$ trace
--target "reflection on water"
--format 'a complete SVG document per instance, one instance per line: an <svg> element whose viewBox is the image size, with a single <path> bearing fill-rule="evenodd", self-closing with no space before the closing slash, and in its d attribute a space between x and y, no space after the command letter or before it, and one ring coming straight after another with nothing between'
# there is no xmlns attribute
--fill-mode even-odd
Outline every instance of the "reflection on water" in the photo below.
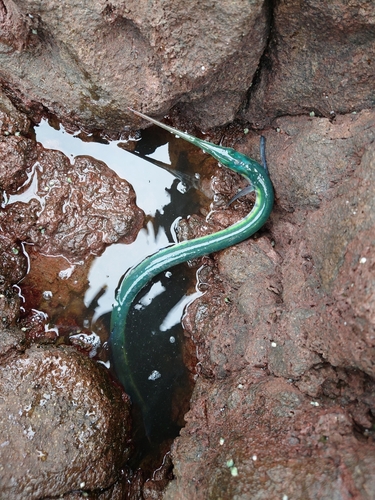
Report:
<svg viewBox="0 0 375 500"><path fill-rule="evenodd" d="M94 260L89 275L89 287L86 292L84 300L87 307L99 291L105 288L105 293L100 297L95 313L95 318L111 310L115 291L121 277L127 269L135 265L144 258L169 244L176 241L175 226L177 220L199 210L198 196L187 195L184 182L176 169L179 165L171 165L168 142L170 134L158 131L157 136L159 140L150 147L149 143L144 144L142 139L137 142L136 151L132 153L121 148L122 141L111 141L106 144L95 142L83 142L77 136L66 133L63 128L55 130L44 119L36 129L36 139L46 148L60 150L73 161L74 157L80 155L88 155L104 162L120 176L130 182L136 191L137 205L144 210L148 221L132 245L114 244L108 247L103 254ZM182 173L185 179L191 179L191 184L197 185L197 176L195 172ZM170 166L169 170L157 166L146 159L146 153L148 158ZM184 148L190 148L184 141L179 141ZM30 185L27 197L32 197Z"/></svg>
<svg viewBox="0 0 375 500"><path fill-rule="evenodd" d="M107 143L87 142L80 140L77 136L66 133L63 128L56 130L48 125L48 121L42 120L41 124L36 128L36 138L45 148L62 151L73 162L75 156L88 155L104 162L122 178L127 180L134 188L137 194L137 203L148 215L152 216L170 202L170 197L165 188L170 188L175 178L170 172L156 167L141 157L119 147L122 141L111 141ZM163 163L170 164L166 139L153 153L154 157Z"/></svg>
<svg viewBox="0 0 375 500"><path fill-rule="evenodd" d="M183 361L183 334L180 322L186 305L199 296L201 292L186 294L192 280L192 270L185 265L173 267L172 272L162 273L153 280L138 296L133 307L129 313L127 321L127 348L130 369L136 376L137 393L145 404L140 408L135 408L133 424L135 433L134 440L137 446L136 453L132 463L136 466L151 452L157 454L160 444L176 437L183 423L183 417L188 409L187 400L191 387Z"/></svg>
<svg viewBox="0 0 375 500"><path fill-rule="evenodd" d="M79 155L88 155L104 162L120 176L133 184L137 197L137 204L146 214L146 223L133 244L114 244L108 247L101 256L95 258L88 274L89 285L84 293L83 302L90 314L82 310L82 318L91 317L90 325L93 332L97 323L108 325L116 289L121 278L127 270L152 253L176 240L175 227L179 218L197 212L202 194L198 194L199 175L187 160L187 152L193 147L182 140L178 140L166 132L154 127L146 131L137 143L133 153L126 151L122 141L98 142L84 142L74 135L52 128L45 120L36 129L36 138L44 147L62 151L72 160ZM175 438L182 424L183 411L187 408L178 402L187 398L188 376L182 360L183 335L180 323L185 306L200 294L194 287L195 271L184 264L158 276L140 293L129 315L128 328L133 342L129 342L129 350L140 388L148 405L142 416L136 414L139 409L135 408L135 441L138 446L135 464L151 450L157 449L161 442ZM80 336L71 340L80 341Z"/></svg>

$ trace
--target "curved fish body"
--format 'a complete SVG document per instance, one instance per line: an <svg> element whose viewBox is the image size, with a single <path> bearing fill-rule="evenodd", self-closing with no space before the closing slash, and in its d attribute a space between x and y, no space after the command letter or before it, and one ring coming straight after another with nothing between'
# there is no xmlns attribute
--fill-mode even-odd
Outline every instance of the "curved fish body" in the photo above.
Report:
<svg viewBox="0 0 375 500"><path fill-rule="evenodd" d="M236 223L227 228L212 234L174 244L168 246L149 256L127 272L118 290L111 316L111 333L109 341L112 361L115 372L125 390L131 397L134 402L139 404L143 412L147 412L147 402L143 400L142 396L134 380L134 375L130 367L127 350L127 338L136 333L127 331L127 317L132 304L137 295L152 278L174 266L192 259L225 249L248 238L261 228L268 219L273 207L274 197L273 188L266 167L238 152L231 148L222 147L179 131L139 112L128 108L135 114L165 129L183 139L199 147L217 160L224 166L241 175L248 181L256 195L256 200L254 206L248 215Z"/></svg>

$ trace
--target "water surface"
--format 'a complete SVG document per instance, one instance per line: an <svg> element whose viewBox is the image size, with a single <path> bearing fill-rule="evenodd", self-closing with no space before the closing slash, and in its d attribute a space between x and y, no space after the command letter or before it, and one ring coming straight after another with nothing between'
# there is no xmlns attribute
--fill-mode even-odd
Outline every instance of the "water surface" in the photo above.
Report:
<svg viewBox="0 0 375 500"><path fill-rule="evenodd" d="M133 244L113 244L94 260L88 274L89 284L84 294L83 303L88 312L82 311L84 326L95 332L96 325L109 325L109 318L118 285L124 273L145 257L176 240L176 224L180 218L199 211L202 195L199 191L199 169L187 161L188 151L195 147L154 126L146 130L136 142L134 152L125 151L123 141L84 142L76 135L70 135L61 127L57 129L50 126L45 120L36 128L36 139L46 148L60 150L73 161L75 156L88 155L104 162L121 177L133 185L137 198L137 204L146 213L146 223ZM129 346L131 357L137 367L138 384L148 403L149 415L141 415L134 409L134 426L137 449L135 464L151 451L155 451L163 441L173 439L180 429L189 389L189 377L183 362L183 331L180 323L185 307L200 294L196 286L196 269L190 269L186 263L157 276L138 296L129 315L128 326L133 340Z"/></svg>

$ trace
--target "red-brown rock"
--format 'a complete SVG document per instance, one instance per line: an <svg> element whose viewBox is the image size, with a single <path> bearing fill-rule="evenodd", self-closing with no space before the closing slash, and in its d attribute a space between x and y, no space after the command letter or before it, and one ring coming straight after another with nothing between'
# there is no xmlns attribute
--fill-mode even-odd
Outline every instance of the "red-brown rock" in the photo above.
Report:
<svg viewBox="0 0 375 500"><path fill-rule="evenodd" d="M112 486L121 474L121 467L126 461L129 450L128 444L129 432L129 404L122 399L122 392L109 383L105 369L68 347L59 348L34 346L17 356L10 348L6 363L0 366L0 383L2 397L0 401L1 440L0 447L0 495L10 500L22 498L37 499L65 495L75 490L86 491L106 489ZM13 340L8 345L15 345Z"/></svg>
<svg viewBox="0 0 375 500"><path fill-rule="evenodd" d="M54 150L46 150L39 146L34 163L28 165L27 171L30 179L28 185L11 197L1 213L0 222L3 231L15 240L19 240L32 244L42 252L51 255L62 255L73 261L82 260L88 255L101 253L108 244L122 240L128 243L134 239L143 223L143 213L135 204L135 195L133 189L126 181L121 179L102 162L86 156L77 157L72 165L64 154ZM32 189L35 183L35 192L27 193L27 188Z"/></svg>

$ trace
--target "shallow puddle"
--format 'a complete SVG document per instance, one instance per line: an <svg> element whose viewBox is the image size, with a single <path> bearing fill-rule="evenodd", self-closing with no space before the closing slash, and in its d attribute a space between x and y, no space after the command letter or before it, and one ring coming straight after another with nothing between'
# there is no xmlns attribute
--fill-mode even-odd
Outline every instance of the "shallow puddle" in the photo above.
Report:
<svg viewBox="0 0 375 500"><path fill-rule="evenodd" d="M133 244L114 244L106 248L103 254L90 260L90 267L77 272L79 265L33 253L30 248L31 269L29 275L20 285L27 300L25 308L34 310L35 314L48 314L50 331L58 331L61 336L67 335L74 344L92 344L90 355L99 359L109 367L106 343L109 331L109 319L117 287L126 270L157 250L176 240L175 228L179 218L198 212L202 203L208 206L209 202L200 191L201 165L194 167L186 158L195 147L154 126L148 129L132 145L134 152L124 150L129 146L122 141L84 142L76 135L69 135L62 127L58 130L49 125L46 120L35 128L36 140L46 148L60 150L73 161L75 156L88 155L104 162L120 176L131 183L137 195L137 204L146 213L146 223ZM178 434L189 397L189 376L183 362L183 331L180 323L185 307L199 295L195 270L183 264L155 278L139 295L129 315L128 327L135 340L130 346L132 358L138 366L138 383L149 405L141 416L135 407L135 441L137 445L136 465L151 451L157 451L161 443L174 438ZM59 306L52 301L62 280L73 283L67 297ZM31 172L27 190L20 195L29 199L35 190L35 172ZM39 266L38 283L33 282L33 266ZM52 276L42 270L55 266ZM21 201L13 197L7 202Z"/></svg>

